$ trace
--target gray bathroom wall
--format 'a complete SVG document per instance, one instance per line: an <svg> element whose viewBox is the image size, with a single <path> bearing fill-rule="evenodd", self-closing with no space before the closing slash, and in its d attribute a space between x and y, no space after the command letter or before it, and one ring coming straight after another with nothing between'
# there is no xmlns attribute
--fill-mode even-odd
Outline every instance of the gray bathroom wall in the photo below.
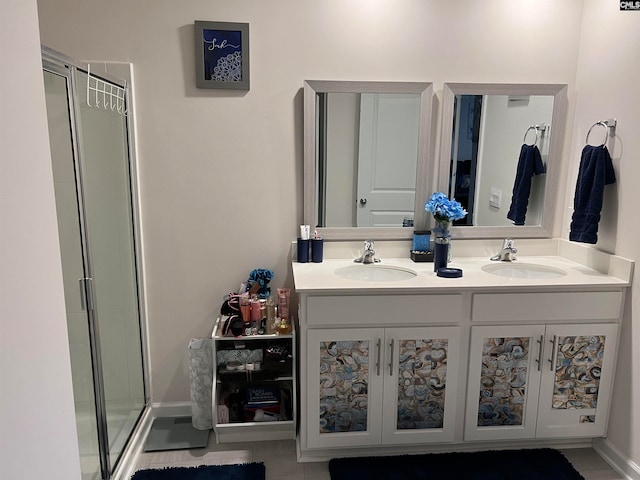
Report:
<svg viewBox="0 0 640 480"><path fill-rule="evenodd" d="M187 2L113 0L107 10L101 2L81 0L46 0L38 3L43 44L79 59L125 61L133 63L137 144L138 151L149 330L152 403L188 402L189 398L187 345L190 338L208 337L223 295L237 288L253 268L264 267L275 271L273 286L293 286L289 271L289 247L302 220L302 88L304 79L425 81L434 83L434 90L441 98L443 82L575 83L582 13L582 1L483 2L481 9L474 1L382 1L316 2L292 0L229 2L218 0L191 0ZM251 91L196 89L193 30L193 20L237 21L250 23ZM548 52L542 65L529 59L532 51ZM438 100L433 124L439 125Z"/></svg>
<svg viewBox="0 0 640 480"><path fill-rule="evenodd" d="M2 384L12 387L2 399L4 429L2 462L8 475L19 478L26 463L34 476L46 477L53 463L63 478L79 478L68 350L49 158L37 26L38 19L44 44L78 58L134 62L145 229L148 293L154 398L156 402L188 401L187 342L191 336L207 336L221 296L258 264L275 268L277 283L287 283L287 247L302 217L302 107L300 90L303 79L433 81L436 97L441 100L443 82L548 82L569 84L570 111L563 160L571 163L563 181L568 187L558 203L556 235L567 238L579 154L591 123L614 115L619 121L612 152L619 183L605 197L608 215L601 225L599 248L640 259L637 216L640 146L637 85L638 12L619 12L617 0L524 1L520 2L463 0L312 2L289 0L232 2L195 0L186 2L113 0L108 10L99 1L53 0L39 2L39 19L34 0L16 0L2 3L2 42L13 47L2 51L2 61L12 75L3 77L2 144L3 192L12 202L2 203L3 227L3 279L2 328L2 364L16 366L2 371ZM199 91L195 87L192 29L195 20L248 21L251 25L252 90L248 92ZM639 356L633 347L640 342L637 318L638 281L628 296L620 349L620 362L608 438L601 443L635 464L640 465ZM47 288L37 304L21 302L24 286L15 282L14 273L43 277ZM34 338L41 338L42 356L35 360L27 351L7 348ZM29 219L32 230L4 228L8 219ZM24 446L37 439L40 454L35 458ZM11 414L23 408L30 411L27 430L24 418ZM530 62L530 52L542 52L544 62ZM257 229L254 218L265 219L267 228ZM436 101L436 122L441 105Z"/></svg>

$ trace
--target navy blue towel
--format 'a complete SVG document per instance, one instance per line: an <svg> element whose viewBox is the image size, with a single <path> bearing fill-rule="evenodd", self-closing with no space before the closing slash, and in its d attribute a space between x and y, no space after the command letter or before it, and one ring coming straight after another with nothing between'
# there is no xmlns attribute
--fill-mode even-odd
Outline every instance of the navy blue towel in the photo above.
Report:
<svg viewBox="0 0 640 480"><path fill-rule="evenodd" d="M597 243L597 233L603 201L604 185L615 183L616 179L611 158L606 145L596 146L587 145L583 148L579 169L574 199L574 210L570 230L570 240L573 241L593 244Z"/></svg>
<svg viewBox="0 0 640 480"><path fill-rule="evenodd" d="M538 146L523 144L521 148L512 195L511 205L508 213L507 218L513 221L515 225L524 225L531 187L532 180L532 176L545 173L545 169Z"/></svg>

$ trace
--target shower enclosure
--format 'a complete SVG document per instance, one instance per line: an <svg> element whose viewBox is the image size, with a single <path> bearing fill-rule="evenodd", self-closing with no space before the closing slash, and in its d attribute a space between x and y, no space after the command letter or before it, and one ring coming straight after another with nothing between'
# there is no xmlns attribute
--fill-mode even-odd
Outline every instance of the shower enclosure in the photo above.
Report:
<svg viewBox="0 0 640 480"><path fill-rule="evenodd" d="M138 225L129 118L127 112L128 93L126 82L88 73L88 66L43 47L43 69L61 252L78 439L83 480L110 479L147 404L144 367L141 295L142 287L138 256Z"/></svg>

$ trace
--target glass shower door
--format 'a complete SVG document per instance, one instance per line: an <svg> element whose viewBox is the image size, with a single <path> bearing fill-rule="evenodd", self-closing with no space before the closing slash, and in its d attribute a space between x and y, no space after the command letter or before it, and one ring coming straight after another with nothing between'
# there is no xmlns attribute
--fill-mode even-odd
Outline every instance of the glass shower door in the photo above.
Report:
<svg viewBox="0 0 640 480"><path fill-rule="evenodd" d="M146 404L144 383L135 235L127 124L127 117L115 110L100 108L87 104L87 74L74 67L45 61L44 78L63 273L77 425L83 480L109 479Z"/></svg>
<svg viewBox="0 0 640 480"><path fill-rule="evenodd" d="M115 111L88 105L86 95L78 94L77 99L82 166L84 204L95 305L95 315L100 338L100 360L102 371L103 395L111 468L120 456L145 404L137 279L127 125L127 117ZM77 92L87 92L87 73L75 69Z"/></svg>
<svg viewBox="0 0 640 480"><path fill-rule="evenodd" d="M100 478L100 458L92 366L92 351L89 330L89 312L84 308L78 280L85 277L84 268L81 226L74 163L74 151L71 126L72 122L68 99L69 87L68 78L64 75L44 70L44 79L54 182L63 273L68 335L71 361L75 411L82 475L83 480L96 480Z"/></svg>

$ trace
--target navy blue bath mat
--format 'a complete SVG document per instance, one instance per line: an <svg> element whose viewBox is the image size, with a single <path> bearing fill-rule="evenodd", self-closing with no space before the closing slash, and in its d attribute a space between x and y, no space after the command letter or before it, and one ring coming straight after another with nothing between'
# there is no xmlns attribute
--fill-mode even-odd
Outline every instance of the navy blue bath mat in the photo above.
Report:
<svg viewBox="0 0 640 480"><path fill-rule="evenodd" d="M150 469L137 471L131 478L131 480L265 480L265 467L263 463L250 463L248 464L226 465L205 465L194 467L171 467L160 469Z"/></svg>
<svg viewBox="0 0 640 480"><path fill-rule="evenodd" d="M415 455L378 457L342 458L332 459L329 464L331 480L484 480L584 480L562 453L553 449L533 449L529 450L513 450Z"/></svg>

